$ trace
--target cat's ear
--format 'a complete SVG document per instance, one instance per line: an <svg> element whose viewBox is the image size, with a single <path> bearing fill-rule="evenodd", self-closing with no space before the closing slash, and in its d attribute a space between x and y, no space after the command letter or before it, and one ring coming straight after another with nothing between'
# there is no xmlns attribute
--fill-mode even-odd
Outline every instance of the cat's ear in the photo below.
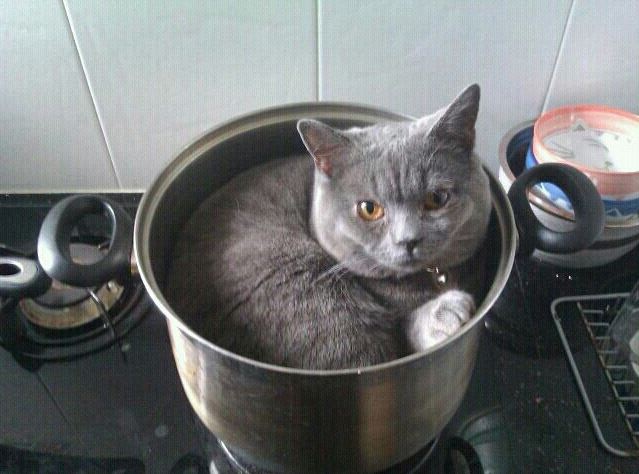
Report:
<svg viewBox="0 0 639 474"><path fill-rule="evenodd" d="M310 119L302 119L297 122L297 128L303 142L307 149L314 159L316 167L326 175L330 177L333 173L336 160L338 163L349 148L351 144L350 140L339 131L319 121Z"/></svg>
<svg viewBox="0 0 639 474"><path fill-rule="evenodd" d="M439 117L430 130L429 135L437 140L446 141L470 153L474 147L475 137L475 125L478 115L480 95L480 87L476 84L472 84L465 89L452 101L450 105L438 113Z"/></svg>

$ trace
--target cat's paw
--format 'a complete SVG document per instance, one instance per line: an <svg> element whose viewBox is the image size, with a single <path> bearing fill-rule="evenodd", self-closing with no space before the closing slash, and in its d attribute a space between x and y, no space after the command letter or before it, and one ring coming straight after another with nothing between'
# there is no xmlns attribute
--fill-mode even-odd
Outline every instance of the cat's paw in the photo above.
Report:
<svg viewBox="0 0 639 474"><path fill-rule="evenodd" d="M412 349L417 352L425 350L452 335L468 320L475 309L474 301L471 295L459 290L449 290L414 310L408 317L407 336Z"/></svg>

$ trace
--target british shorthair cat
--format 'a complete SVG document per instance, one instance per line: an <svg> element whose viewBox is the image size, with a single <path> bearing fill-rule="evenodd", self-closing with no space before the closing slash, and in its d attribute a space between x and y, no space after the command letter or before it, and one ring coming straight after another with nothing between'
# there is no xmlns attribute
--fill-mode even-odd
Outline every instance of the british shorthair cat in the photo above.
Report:
<svg viewBox="0 0 639 474"><path fill-rule="evenodd" d="M276 159L236 176L207 199L192 216L182 232L174 249L165 296L177 314L190 322L196 321L200 332L216 344L235 353L267 363L305 369L335 369L361 367L389 361L415 351L423 351L454 334L474 313L474 297L481 290L482 248L492 207L488 179L473 149L480 88L472 84L447 107L415 121L385 123L340 130L310 118L298 121L298 132L310 155Z"/></svg>

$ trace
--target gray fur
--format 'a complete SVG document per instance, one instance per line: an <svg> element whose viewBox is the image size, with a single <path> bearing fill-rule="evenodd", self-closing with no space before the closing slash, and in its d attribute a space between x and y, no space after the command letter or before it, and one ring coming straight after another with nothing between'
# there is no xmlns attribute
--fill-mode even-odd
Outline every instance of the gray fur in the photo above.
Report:
<svg viewBox="0 0 639 474"><path fill-rule="evenodd" d="M300 120L297 128L315 163L306 156L276 160L237 176L204 202L188 222L175 247L166 295L174 310L215 343L247 357L279 365L304 368L329 369L366 366L390 360L415 350L424 350L457 330L473 312L473 297L457 288L477 293L481 280L481 245L486 232L490 210L489 182L472 150L480 89L474 84L461 93L449 107L414 122L391 123L340 131L313 120ZM356 203L362 200L374 200L384 205L384 217L372 223L357 216ZM425 192L444 189L450 198L441 210L424 209ZM449 280L444 289L438 287L431 272L434 266L446 271Z"/></svg>

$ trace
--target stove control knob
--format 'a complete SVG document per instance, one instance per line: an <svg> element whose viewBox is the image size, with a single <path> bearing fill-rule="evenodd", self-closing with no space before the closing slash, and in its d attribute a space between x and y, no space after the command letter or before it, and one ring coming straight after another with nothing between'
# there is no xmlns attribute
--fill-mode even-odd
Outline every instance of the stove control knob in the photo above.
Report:
<svg viewBox="0 0 639 474"><path fill-rule="evenodd" d="M51 280L38 263L37 261L22 257L0 257L0 296L6 297L19 298L34 297L45 293L51 285Z"/></svg>

